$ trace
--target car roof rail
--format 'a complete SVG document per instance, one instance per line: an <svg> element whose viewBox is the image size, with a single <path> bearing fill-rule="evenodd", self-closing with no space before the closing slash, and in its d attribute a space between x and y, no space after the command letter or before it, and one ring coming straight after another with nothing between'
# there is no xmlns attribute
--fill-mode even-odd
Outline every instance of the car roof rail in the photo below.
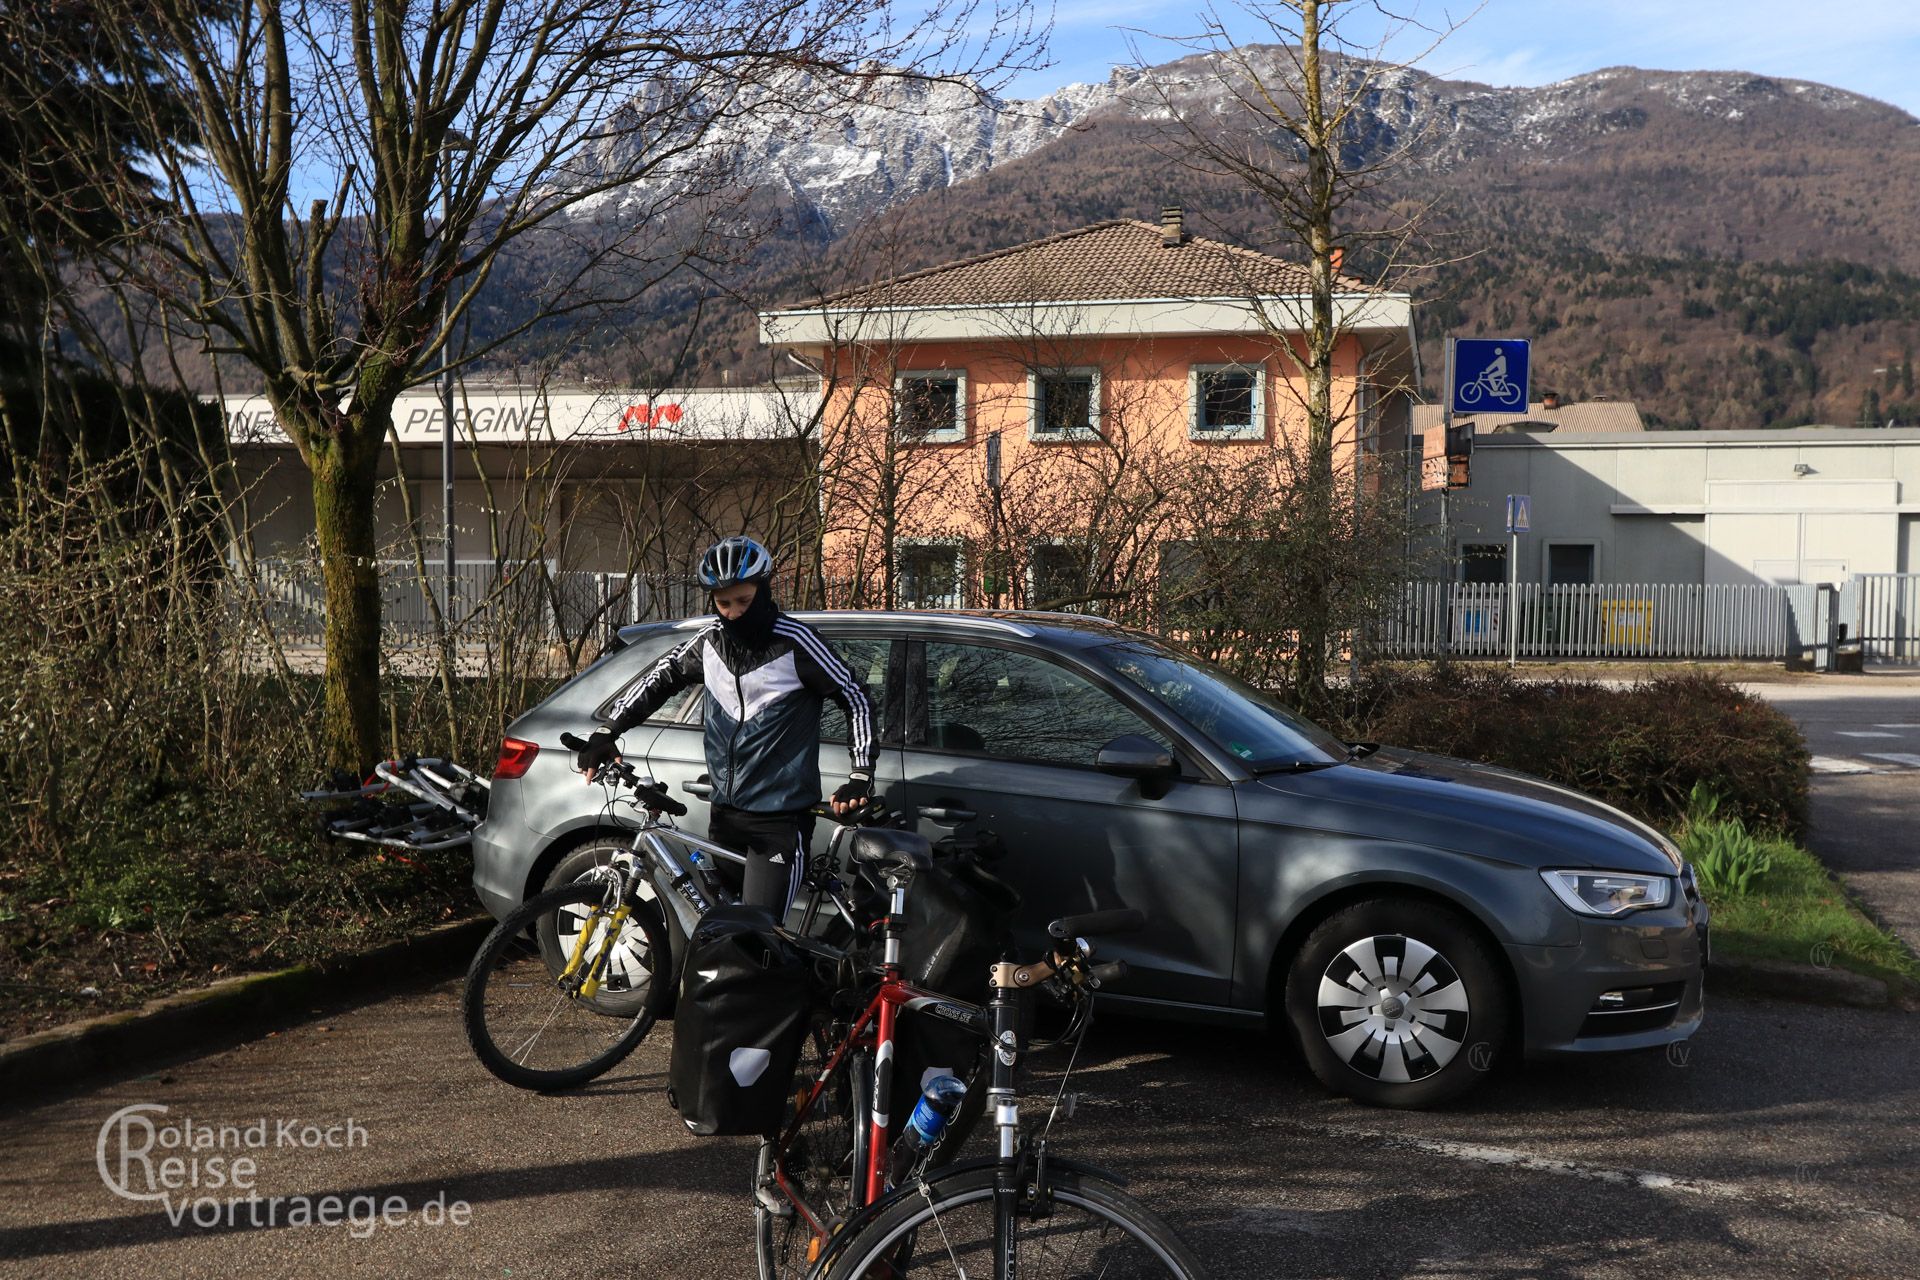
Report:
<svg viewBox="0 0 1920 1280"><path fill-rule="evenodd" d="M1065 624L1123 631L1129 629L1116 621L1097 615L1035 610L957 610L937 609L915 610L829 610L808 609L795 611L790 615L811 625L856 618L878 623L923 620L930 618L1028 638L1036 636L1032 626ZM697 617L627 624L616 632L620 648L632 644L643 635L661 628L683 628L712 620L707 615Z"/></svg>

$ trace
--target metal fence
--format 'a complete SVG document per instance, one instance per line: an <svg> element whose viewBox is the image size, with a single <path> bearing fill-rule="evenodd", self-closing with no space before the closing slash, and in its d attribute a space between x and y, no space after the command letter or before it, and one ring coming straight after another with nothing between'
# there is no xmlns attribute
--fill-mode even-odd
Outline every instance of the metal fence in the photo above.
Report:
<svg viewBox="0 0 1920 1280"><path fill-rule="evenodd" d="M1673 584L1519 585L1516 617L1510 620L1507 584L1415 582L1403 586L1399 601L1368 637L1370 649L1389 657L1506 657L1511 621L1520 657L1567 659L1639 658L1801 660L1825 670L1836 650L1857 644L1867 662L1920 663L1920 574L1860 574L1841 587ZM591 629L705 613L706 595L689 574L556 571L548 561L458 561L451 618L457 631L476 638L510 627L549 639L577 637ZM284 644L320 645L324 626L324 589L313 561L260 559L252 567L263 611ZM424 588L412 561L380 561L383 628L390 637L413 640L437 634L427 593L444 605L445 586L440 565L429 565Z"/></svg>
<svg viewBox="0 0 1920 1280"><path fill-rule="evenodd" d="M1920 663L1920 574L1856 574L1846 583L1837 609L1839 622L1850 629L1849 641L1860 644L1864 661L1887 663Z"/></svg>
<svg viewBox="0 0 1920 1280"><path fill-rule="evenodd" d="M1796 647L1786 587L1751 585L1647 584L1520 585L1511 605L1508 584L1416 582L1405 585L1401 599L1369 641L1377 653L1405 657L1505 657L1515 640L1518 656L1533 658L1724 658L1783 659Z"/></svg>
<svg viewBox="0 0 1920 1280"><path fill-rule="evenodd" d="M384 633L391 639L417 639L436 636L435 605L457 631L476 638L510 628L546 638L576 637L593 627L681 617L705 611L705 597L690 575L559 571L545 561L456 561L452 608L447 608L445 572L439 563L429 564L424 583L411 560L378 561ZM317 562L263 558L252 562L253 577L262 611L283 644L320 645L324 633L325 593Z"/></svg>

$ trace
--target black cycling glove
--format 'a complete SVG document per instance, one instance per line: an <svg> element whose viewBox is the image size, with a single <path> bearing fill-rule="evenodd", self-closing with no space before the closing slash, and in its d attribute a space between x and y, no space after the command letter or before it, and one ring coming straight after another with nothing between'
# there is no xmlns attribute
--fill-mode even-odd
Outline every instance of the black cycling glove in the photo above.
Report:
<svg viewBox="0 0 1920 1280"><path fill-rule="evenodd" d="M600 768L613 763L618 755L617 736L611 729L602 726L589 735L584 746L576 752L577 766L583 770Z"/></svg>
<svg viewBox="0 0 1920 1280"><path fill-rule="evenodd" d="M847 801L856 807L867 802L872 797L872 784L869 775L855 773L833 794L832 801L836 806Z"/></svg>

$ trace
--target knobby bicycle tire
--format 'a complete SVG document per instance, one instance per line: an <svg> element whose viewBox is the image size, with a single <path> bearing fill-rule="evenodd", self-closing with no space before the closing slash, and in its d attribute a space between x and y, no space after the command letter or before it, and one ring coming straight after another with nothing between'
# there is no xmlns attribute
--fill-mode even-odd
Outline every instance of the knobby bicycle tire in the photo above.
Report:
<svg viewBox="0 0 1920 1280"><path fill-rule="evenodd" d="M1099 1274L1105 1280L1197 1280L1206 1273L1186 1243L1149 1208L1096 1172L1058 1168L1049 1172L1050 1208L1045 1214L1017 1211L1013 1223L1019 1275L1025 1280L1053 1280ZM988 1163L933 1176L918 1188L903 1188L835 1243L825 1271L829 1280L951 1280L962 1276L983 1280L996 1276L994 1237L996 1167Z"/></svg>
<svg viewBox="0 0 1920 1280"><path fill-rule="evenodd" d="M637 900L609 956L608 985L592 999L567 994L556 981L570 954L569 939L595 920L606 893L605 883L593 879L559 886L528 900L495 926L469 966L463 998L463 1016L468 1040L479 1061L500 1080L525 1089L546 1091L577 1087L605 1073L631 1053L653 1026L670 984L670 950L654 904ZM589 938L588 956L597 950L598 935Z"/></svg>

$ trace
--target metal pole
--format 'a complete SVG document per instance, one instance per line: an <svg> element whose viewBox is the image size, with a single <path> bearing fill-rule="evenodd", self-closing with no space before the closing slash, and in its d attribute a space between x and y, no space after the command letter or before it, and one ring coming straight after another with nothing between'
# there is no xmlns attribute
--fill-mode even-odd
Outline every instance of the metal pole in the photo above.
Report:
<svg viewBox="0 0 1920 1280"><path fill-rule="evenodd" d="M1440 521L1441 547L1445 576L1444 612L1439 649L1443 657L1449 652L1452 615L1451 600L1454 571L1449 523L1449 502L1451 477L1450 446L1451 424L1451 389L1454 370L1455 338L1446 338L1442 395L1442 488L1440 496Z"/></svg>
<svg viewBox="0 0 1920 1280"><path fill-rule="evenodd" d="M1517 597L1517 556L1518 534L1516 529L1510 532L1510 583L1507 627L1509 643L1509 665L1511 669L1517 666L1517 646L1518 624Z"/></svg>

